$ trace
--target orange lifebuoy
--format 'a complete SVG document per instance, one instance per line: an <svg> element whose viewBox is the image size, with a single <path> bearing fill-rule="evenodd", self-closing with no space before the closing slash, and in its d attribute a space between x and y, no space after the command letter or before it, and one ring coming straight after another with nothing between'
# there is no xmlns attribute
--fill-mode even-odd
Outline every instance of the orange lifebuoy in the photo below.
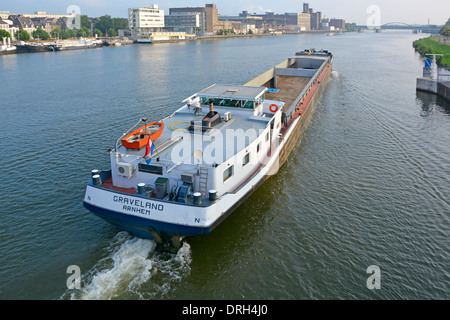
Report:
<svg viewBox="0 0 450 320"><path fill-rule="evenodd" d="M278 110L278 106L275 104L271 104L269 108L271 112L276 112ZM276 107L274 109L271 107Z"/></svg>

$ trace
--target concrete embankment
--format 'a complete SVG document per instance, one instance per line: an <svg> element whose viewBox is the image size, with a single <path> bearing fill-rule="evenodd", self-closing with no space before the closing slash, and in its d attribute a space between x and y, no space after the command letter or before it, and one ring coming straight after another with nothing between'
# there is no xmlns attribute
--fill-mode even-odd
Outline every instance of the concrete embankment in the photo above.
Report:
<svg viewBox="0 0 450 320"><path fill-rule="evenodd" d="M434 80L427 78L422 78L417 78L417 82L416 86L417 90L419 90L433 93L438 95L450 101L450 82L446 82Z"/></svg>

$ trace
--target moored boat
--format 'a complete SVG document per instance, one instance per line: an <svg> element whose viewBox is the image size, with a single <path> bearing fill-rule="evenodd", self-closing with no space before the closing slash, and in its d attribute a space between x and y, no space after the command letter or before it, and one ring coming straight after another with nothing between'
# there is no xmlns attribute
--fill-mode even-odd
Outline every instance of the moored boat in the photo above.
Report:
<svg viewBox="0 0 450 320"><path fill-rule="evenodd" d="M91 49L98 48L102 46L102 42L100 40L96 39L85 39L81 38L77 40L70 40L60 41L56 43L53 47L55 51L65 51L74 50Z"/></svg>

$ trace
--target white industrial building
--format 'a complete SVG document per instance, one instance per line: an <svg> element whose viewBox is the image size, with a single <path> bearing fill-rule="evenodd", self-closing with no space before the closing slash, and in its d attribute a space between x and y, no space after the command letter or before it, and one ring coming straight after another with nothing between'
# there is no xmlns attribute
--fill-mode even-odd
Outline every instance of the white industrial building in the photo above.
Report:
<svg viewBox="0 0 450 320"><path fill-rule="evenodd" d="M158 5L155 4L150 7L138 8L128 8L128 16L129 26L132 33L148 33L152 32L159 31L165 26L164 17L164 9L159 9Z"/></svg>

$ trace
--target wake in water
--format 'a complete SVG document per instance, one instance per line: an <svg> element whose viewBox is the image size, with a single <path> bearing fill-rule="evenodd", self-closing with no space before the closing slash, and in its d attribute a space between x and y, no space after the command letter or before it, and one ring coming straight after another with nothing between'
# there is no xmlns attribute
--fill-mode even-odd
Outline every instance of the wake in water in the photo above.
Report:
<svg viewBox="0 0 450 320"><path fill-rule="evenodd" d="M81 276L81 289L68 290L60 299L102 300L119 299L156 299L167 298L176 284L190 273L191 253L189 245L185 242L176 254L156 252L156 241L142 239L130 236L127 232L121 232L116 235L107 249L107 256L96 263L94 267L86 274Z"/></svg>

